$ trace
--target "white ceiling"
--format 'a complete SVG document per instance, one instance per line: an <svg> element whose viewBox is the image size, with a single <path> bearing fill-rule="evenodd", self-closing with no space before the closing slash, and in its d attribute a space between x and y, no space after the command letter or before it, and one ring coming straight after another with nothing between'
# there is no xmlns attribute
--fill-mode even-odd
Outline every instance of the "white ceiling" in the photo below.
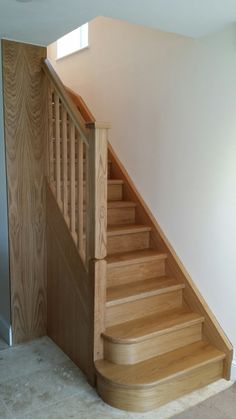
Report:
<svg viewBox="0 0 236 419"><path fill-rule="evenodd" d="M33 0L30 2L20 2L16 0L0 0L0 37L33 43L47 45L54 41L64 34L84 23L99 15L128 20L128 21L154 27L166 31L193 37L199 37L219 30L227 25L236 21L236 0Z"/></svg>

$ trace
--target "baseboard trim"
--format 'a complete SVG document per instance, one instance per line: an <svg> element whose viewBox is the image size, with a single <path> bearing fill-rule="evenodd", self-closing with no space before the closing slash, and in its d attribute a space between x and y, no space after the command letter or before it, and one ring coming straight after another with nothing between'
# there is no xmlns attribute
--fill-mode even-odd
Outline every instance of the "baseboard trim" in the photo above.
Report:
<svg viewBox="0 0 236 419"><path fill-rule="evenodd" d="M233 360L231 368L231 380L236 381L236 358L234 359Z"/></svg>
<svg viewBox="0 0 236 419"><path fill-rule="evenodd" d="M10 325L0 316L0 334L2 338L6 341L9 346L12 346L12 329Z"/></svg>

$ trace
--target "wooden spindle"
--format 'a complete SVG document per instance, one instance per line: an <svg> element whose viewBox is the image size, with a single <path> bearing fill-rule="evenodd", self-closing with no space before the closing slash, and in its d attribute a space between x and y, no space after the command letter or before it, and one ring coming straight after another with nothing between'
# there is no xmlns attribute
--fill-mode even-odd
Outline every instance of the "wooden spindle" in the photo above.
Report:
<svg viewBox="0 0 236 419"><path fill-rule="evenodd" d="M62 111L62 141L63 153L62 160L63 180L63 213L66 220L68 219L68 159L67 140L68 142L67 133L67 112L63 106Z"/></svg>
<svg viewBox="0 0 236 419"><path fill-rule="evenodd" d="M53 89L51 84L49 82L48 91L48 124L49 128L48 139L48 175L49 183L52 185L54 182L54 153L53 132L53 99L54 101L53 93Z"/></svg>
<svg viewBox="0 0 236 419"><path fill-rule="evenodd" d="M70 201L71 205L70 224L71 232L74 239L76 240L76 216L75 218L76 212L76 198L75 200L76 194L75 173L75 128L74 124L71 120L70 123Z"/></svg>
<svg viewBox="0 0 236 419"><path fill-rule="evenodd" d="M78 242L79 252L82 258L83 260L84 258L84 227L83 229L84 222L83 218L84 214L83 215L84 205L84 193L83 176L84 170L83 149L83 144L82 140L78 137L78 151L77 155L78 163L78 178L77 185L78 207L77 225L78 231Z"/></svg>
<svg viewBox="0 0 236 419"><path fill-rule="evenodd" d="M56 151L55 155L56 163L56 195L59 206L61 202L61 161L60 156L61 158L60 147L60 103L58 94L54 91L55 111L55 135Z"/></svg>

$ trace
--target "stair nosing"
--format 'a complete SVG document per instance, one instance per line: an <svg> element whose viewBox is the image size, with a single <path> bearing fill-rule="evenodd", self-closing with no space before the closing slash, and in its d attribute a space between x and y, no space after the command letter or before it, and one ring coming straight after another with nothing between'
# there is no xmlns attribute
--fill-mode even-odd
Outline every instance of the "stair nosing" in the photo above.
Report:
<svg viewBox="0 0 236 419"><path fill-rule="evenodd" d="M203 316L199 314L199 316L190 320L183 320L183 322L166 328L149 333L143 335L138 337L132 338L120 338L112 337L107 334L106 335L106 331L102 333L103 338L108 341L117 344L125 344L130 345L142 342L153 338L158 336L162 336L185 328L190 327L196 324L199 324L204 322L204 316ZM199 313L193 313L197 315Z"/></svg>
<svg viewBox="0 0 236 419"><path fill-rule="evenodd" d="M106 307L110 307L134 301L143 299L152 296L166 294L176 291L185 287L185 283L177 283L177 284L169 286L165 288L158 289L150 291L138 293L130 296L112 300L107 301L106 303Z"/></svg>

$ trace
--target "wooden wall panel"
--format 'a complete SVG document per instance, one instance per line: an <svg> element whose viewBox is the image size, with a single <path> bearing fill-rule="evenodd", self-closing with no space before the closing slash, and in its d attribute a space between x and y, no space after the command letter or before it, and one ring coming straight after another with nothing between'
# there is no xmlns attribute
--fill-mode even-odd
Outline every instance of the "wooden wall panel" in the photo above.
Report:
<svg viewBox="0 0 236 419"><path fill-rule="evenodd" d="M91 384L94 384L93 348L94 322L94 282L93 277L94 267L91 265L91 276L86 272L78 253L78 251L63 217L49 186L47 188L47 237L48 261L47 265L48 275L48 283L47 287L48 309L47 321L48 327L47 333L56 343L85 373Z"/></svg>
<svg viewBox="0 0 236 419"><path fill-rule="evenodd" d="M3 66L3 85L6 153L8 190L9 214L10 264L12 316L13 334L14 344L35 338L45 334L46 330L46 249L45 242L46 220L45 191L45 158L47 126L46 91L46 81L41 70L41 59L46 56L46 48L4 40L2 44Z"/></svg>

